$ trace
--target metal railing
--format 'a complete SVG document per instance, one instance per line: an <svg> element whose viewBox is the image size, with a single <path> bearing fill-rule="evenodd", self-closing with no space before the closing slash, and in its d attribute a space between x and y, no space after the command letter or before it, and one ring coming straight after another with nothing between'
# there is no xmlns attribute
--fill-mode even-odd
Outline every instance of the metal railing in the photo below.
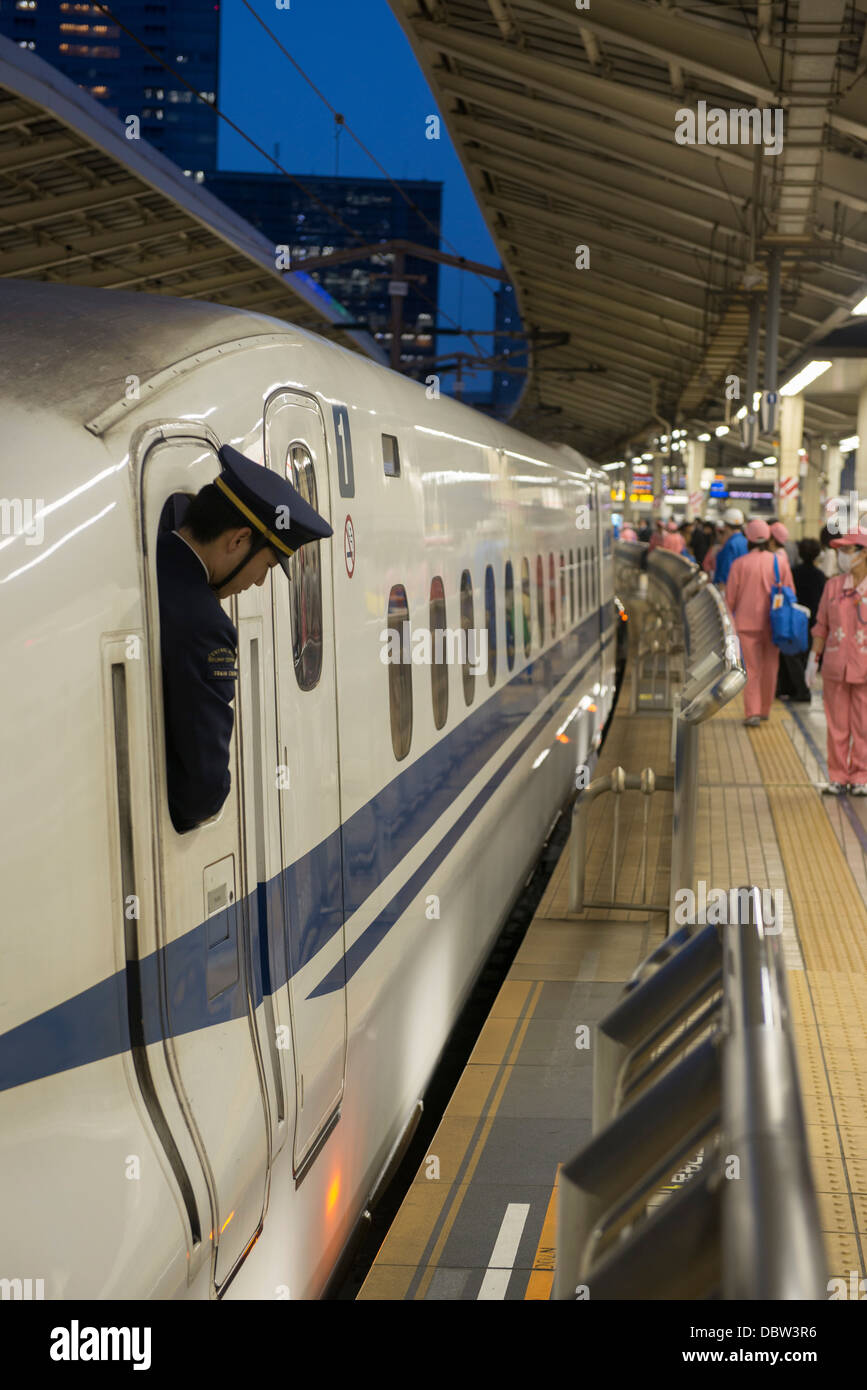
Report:
<svg viewBox="0 0 867 1390"><path fill-rule="evenodd" d="M763 922L760 891L756 887L732 890L729 925L680 930L642 963L617 1006L597 1025L594 1040L594 1138L560 1173L555 1298L610 1299L821 1299L827 1297L827 1271L816 1196L811 1175L781 945L781 925Z"/></svg>
<svg viewBox="0 0 867 1390"><path fill-rule="evenodd" d="M672 790L674 794L669 910L678 889L693 885L698 778L698 726L730 701L747 681L738 642L724 599L695 564L674 553L635 543L616 543L617 582L639 594L638 576L647 575L645 620L633 657L632 713L641 712L640 686L648 653L654 657L650 713L671 709L673 778L656 774L649 767L636 774L617 767L609 776L594 780L575 802L572 821L569 911L579 911L586 907L665 911L665 905L647 903L646 879L649 796L656 790ZM645 795L643 848L644 886L641 903L630 904L614 901L621 794L638 789ZM611 901L584 900L584 887L589 805L607 791L616 795ZM664 663L665 694L661 707L655 699L658 659ZM683 658L676 691L671 690L673 657Z"/></svg>

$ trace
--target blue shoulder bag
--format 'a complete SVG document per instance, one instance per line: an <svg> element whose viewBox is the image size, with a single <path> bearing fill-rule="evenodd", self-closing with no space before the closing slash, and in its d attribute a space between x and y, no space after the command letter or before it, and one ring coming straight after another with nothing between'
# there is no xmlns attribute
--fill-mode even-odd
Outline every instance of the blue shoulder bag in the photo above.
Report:
<svg viewBox="0 0 867 1390"><path fill-rule="evenodd" d="M793 654L805 651L809 643L809 610L797 603L796 596L791 588L780 583L779 567L776 553L774 557L775 582L771 590L770 620L772 641L784 654Z"/></svg>

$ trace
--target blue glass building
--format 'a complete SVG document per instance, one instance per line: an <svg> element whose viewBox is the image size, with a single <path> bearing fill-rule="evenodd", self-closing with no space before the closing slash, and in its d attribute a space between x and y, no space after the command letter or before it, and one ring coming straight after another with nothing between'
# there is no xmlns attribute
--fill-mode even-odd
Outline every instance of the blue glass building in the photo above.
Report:
<svg viewBox="0 0 867 1390"><path fill-rule="evenodd" d="M194 176L216 164L217 118L213 111L94 5L83 0L0 0L0 32L53 65L124 121L130 115L139 117L141 136ZM220 5L212 0L111 0L110 7L118 19L210 101L217 101Z"/></svg>

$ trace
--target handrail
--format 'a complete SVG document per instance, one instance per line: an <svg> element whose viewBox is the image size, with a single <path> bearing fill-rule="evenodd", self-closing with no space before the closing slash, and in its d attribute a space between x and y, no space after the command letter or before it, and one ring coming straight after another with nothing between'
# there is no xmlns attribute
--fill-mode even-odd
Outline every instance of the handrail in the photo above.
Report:
<svg viewBox="0 0 867 1390"><path fill-rule="evenodd" d="M818 1205L811 1174L779 925L772 933L763 924L759 889L752 887L748 910L740 904L737 924L723 930L723 972L726 983L726 1033L722 1055L722 1129L727 1154L739 1158L739 1176L723 1186L723 1296L728 1299L827 1298L827 1276Z"/></svg>
<svg viewBox="0 0 867 1390"><path fill-rule="evenodd" d="M594 1040L594 1137L561 1172L554 1297L606 1298L824 1299L827 1295L827 1269L817 1201L810 1168L779 929L764 924L758 888L733 890L729 925L679 932L640 965L618 1005L597 1025ZM700 1150L703 1156L695 1175L666 1199L662 1191L669 1178Z"/></svg>
<svg viewBox="0 0 867 1390"><path fill-rule="evenodd" d="M638 713L640 684L645 661L653 659L649 701L652 712L672 708L673 719L674 793L670 906L678 889L692 885L698 791L698 726L727 704L743 687L747 678L732 620L722 596L695 563L675 553L636 542L616 542L615 551L618 581L638 589L641 575L646 575L650 612L633 650L631 712ZM580 798L574 811L570 910L577 910L581 900L577 890L583 883L583 868L575 862L586 850ZM681 687L670 702L673 656L677 655L683 666ZM657 683L660 659L665 663L662 705L658 703ZM631 773L623 786L638 786Z"/></svg>

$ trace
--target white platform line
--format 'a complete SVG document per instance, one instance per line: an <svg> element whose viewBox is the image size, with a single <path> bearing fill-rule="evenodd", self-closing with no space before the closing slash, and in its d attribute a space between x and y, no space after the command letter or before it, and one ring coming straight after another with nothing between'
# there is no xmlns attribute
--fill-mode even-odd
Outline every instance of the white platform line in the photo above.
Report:
<svg viewBox="0 0 867 1390"><path fill-rule="evenodd" d="M519 1244L530 1208L529 1204L515 1204L507 1206L488 1266L478 1294L478 1300L501 1300L505 1298Z"/></svg>

